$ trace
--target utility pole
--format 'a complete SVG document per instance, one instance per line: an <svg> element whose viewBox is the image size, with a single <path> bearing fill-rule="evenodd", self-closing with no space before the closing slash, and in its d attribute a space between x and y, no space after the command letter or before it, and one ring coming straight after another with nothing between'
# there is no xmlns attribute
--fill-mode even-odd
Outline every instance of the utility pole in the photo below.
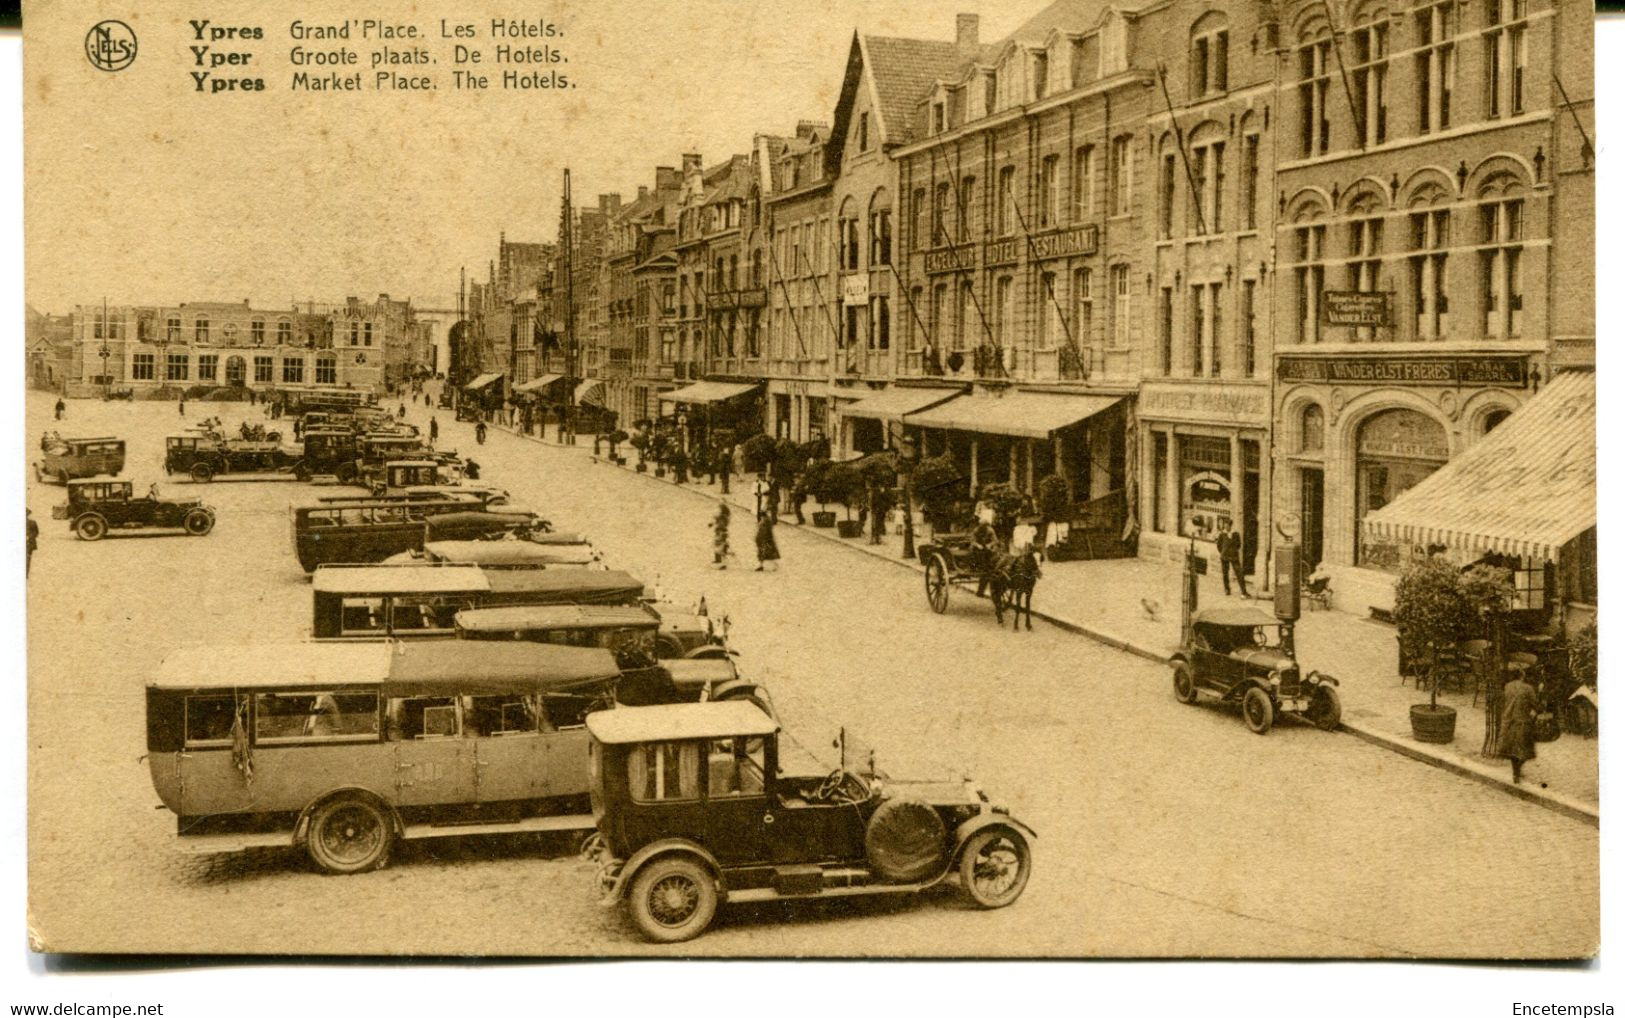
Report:
<svg viewBox="0 0 1625 1018"><path fill-rule="evenodd" d="M560 232L564 255L565 297L565 352L564 356L566 401L562 407L560 419L561 442L574 443L574 408L576 381L575 363L576 353L576 326L573 299L573 224L570 171L566 167L563 172L563 200Z"/></svg>

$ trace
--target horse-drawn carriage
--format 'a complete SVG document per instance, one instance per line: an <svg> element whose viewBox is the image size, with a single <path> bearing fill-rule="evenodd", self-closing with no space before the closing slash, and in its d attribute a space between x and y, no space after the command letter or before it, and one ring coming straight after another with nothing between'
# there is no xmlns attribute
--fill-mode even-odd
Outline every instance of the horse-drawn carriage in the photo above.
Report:
<svg viewBox="0 0 1625 1018"><path fill-rule="evenodd" d="M977 594L986 592L993 604L996 621L1002 625L1005 608L1015 611L1015 625L1019 626L1021 614L1026 612L1027 628L1031 629L1031 595L1040 574L1035 553L1029 548L1017 549L1017 554L1008 554L995 547L976 544L968 534L941 534L919 548L918 556L925 569L925 591L928 603L934 612L942 615L947 609L953 586L968 588L974 583Z"/></svg>

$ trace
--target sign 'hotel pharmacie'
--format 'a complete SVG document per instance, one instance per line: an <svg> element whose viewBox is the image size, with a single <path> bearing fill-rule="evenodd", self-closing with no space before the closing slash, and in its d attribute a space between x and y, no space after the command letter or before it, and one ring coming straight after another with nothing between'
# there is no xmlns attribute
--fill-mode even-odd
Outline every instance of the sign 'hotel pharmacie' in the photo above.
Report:
<svg viewBox="0 0 1625 1018"><path fill-rule="evenodd" d="M1092 225L1084 225L1023 237L1006 237L983 244L983 265L994 266L1015 263L1025 251L1035 260L1094 254L1097 248L1097 228ZM976 244L965 244L928 251L925 256L925 272L933 274L976 269Z"/></svg>
<svg viewBox="0 0 1625 1018"><path fill-rule="evenodd" d="M1418 358L1373 356L1281 357L1275 375L1280 382L1355 383L1433 386L1487 385L1522 388L1528 385L1528 368L1526 356L1422 357Z"/></svg>

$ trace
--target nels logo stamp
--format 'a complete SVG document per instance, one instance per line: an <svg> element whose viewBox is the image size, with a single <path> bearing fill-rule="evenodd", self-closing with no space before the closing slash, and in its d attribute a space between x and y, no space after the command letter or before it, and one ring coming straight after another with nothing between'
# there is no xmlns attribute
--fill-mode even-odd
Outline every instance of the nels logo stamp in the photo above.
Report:
<svg viewBox="0 0 1625 1018"><path fill-rule="evenodd" d="M85 44L87 58L96 68L114 73L127 67L134 61L137 51L137 40L134 32L127 24L118 20L105 20L92 27L86 37Z"/></svg>

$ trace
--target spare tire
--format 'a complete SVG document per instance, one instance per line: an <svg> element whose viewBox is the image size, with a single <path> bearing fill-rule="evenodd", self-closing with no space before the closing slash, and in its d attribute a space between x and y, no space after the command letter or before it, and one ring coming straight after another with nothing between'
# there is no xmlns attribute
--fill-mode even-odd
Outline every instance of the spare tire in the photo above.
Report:
<svg viewBox="0 0 1625 1018"><path fill-rule="evenodd" d="M904 799L884 801L871 817L865 835L866 854L871 869L887 881L907 883L933 878L942 872L947 860L946 827L934 808L922 802Z"/></svg>

